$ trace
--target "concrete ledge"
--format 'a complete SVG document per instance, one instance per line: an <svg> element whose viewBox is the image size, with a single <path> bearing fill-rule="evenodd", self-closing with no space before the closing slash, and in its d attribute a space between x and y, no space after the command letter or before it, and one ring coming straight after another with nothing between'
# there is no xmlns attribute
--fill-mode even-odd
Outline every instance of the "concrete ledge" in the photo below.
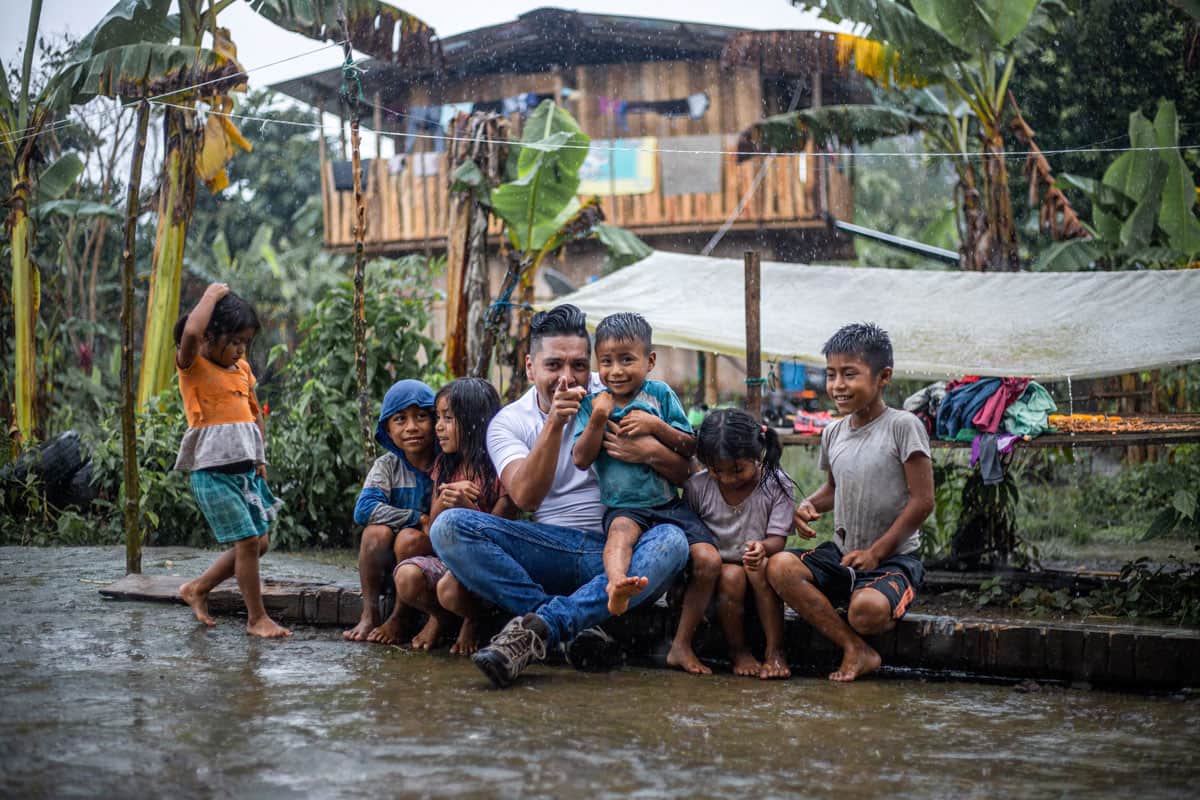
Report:
<svg viewBox="0 0 1200 800"><path fill-rule="evenodd" d="M981 619L909 612L892 632L872 639L888 667L910 668L971 678L1056 681L1139 690L1156 690L1200 687L1200 630L1123 624ZM264 581L264 604L270 614L287 623L349 627L361 616L362 600L358 586L326 585L287 581ZM678 613L661 601L611 621L604 626L622 642L631 659L663 664ZM789 613L785 630L789 661L800 671L820 674L835 667L840 654L833 645ZM100 590L101 595L109 599L183 603L178 594L180 577L129 575ZM210 596L210 610L216 614L238 614L245 609L233 580L221 584ZM697 652L706 657L723 658L726 652L717 627L711 625L702 627L696 641Z"/></svg>

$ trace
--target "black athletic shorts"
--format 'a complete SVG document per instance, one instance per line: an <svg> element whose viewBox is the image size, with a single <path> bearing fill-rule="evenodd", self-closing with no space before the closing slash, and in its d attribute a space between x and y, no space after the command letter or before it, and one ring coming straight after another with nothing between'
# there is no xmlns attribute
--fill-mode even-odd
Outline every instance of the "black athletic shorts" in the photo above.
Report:
<svg viewBox="0 0 1200 800"><path fill-rule="evenodd" d="M606 510L603 520L604 531L607 535L613 519L617 517L625 517L633 520L641 529L641 533L659 524L669 524L676 525L684 531L689 546L699 543L707 543L716 546L716 539L694 511L680 498L666 504L652 508L610 508Z"/></svg>
<svg viewBox="0 0 1200 800"><path fill-rule="evenodd" d="M894 554L882 562L874 570L854 570L841 564L842 554L834 542L826 542L811 550L791 550L812 573L815 585L827 596L835 607L847 608L852 593L864 588L874 588L888 599L892 609L892 618L897 620L903 617L923 582L924 568L919 558L910 554Z"/></svg>

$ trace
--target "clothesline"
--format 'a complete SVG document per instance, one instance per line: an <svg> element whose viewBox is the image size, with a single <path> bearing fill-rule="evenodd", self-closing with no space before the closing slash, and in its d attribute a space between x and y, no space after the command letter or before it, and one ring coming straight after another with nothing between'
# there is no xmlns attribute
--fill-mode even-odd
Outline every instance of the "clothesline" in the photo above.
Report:
<svg viewBox="0 0 1200 800"><path fill-rule="evenodd" d="M856 152L851 153L814 151L810 153L774 153L770 151L760 151L748 155L785 157L806 155L818 158L841 158L851 154L857 158L920 158L937 157L983 159L982 153L941 151L927 152ZM1003 158L1022 158L1038 154L1046 156L1085 152L1100 153L1115 153L1152 151L1175 151L1200 149L1200 143L1170 146L1110 147L1089 147L1042 150L1008 151L1003 154ZM626 148L610 146L601 149L624 152L645 152L714 155L747 155L736 150L684 149L653 147ZM324 124L284 120L219 111L210 109L205 112L238 120L257 121L265 124L280 124L324 130ZM461 137L426 134L390 133L385 135L396 137L474 143L489 143L488 137ZM153 105L172 107L192 111L198 110L193 107L154 100ZM592 145L556 145L553 149L593 150ZM535 143L509 142L510 146L546 149Z"/></svg>

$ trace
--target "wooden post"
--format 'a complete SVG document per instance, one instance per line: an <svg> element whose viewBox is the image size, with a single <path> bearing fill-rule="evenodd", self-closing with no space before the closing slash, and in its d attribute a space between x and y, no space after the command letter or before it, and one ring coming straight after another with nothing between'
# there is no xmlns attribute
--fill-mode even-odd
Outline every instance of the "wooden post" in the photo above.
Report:
<svg viewBox="0 0 1200 800"><path fill-rule="evenodd" d="M142 100L138 106L137 127L128 188L121 276L122 306L120 317L121 333L121 363L120 367L123 465L125 495L123 511L126 540L126 573L141 573L141 542L139 512L140 491L135 418L135 395L133 382L135 245L142 169L146 144L150 105L148 101Z"/></svg>
<svg viewBox="0 0 1200 800"><path fill-rule="evenodd" d="M761 374L761 327L760 323L761 269L760 256L757 251L749 250L744 252L744 269L746 340L746 410L756 419L761 420L763 392L762 388L763 380Z"/></svg>
<svg viewBox="0 0 1200 800"><path fill-rule="evenodd" d="M718 358L716 353L704 353L705 365L705 376L704 399L705 404L714 409L719 401L719 393Z"/></svg>
<svg viewBox="0 0 1200 800"><path fill-rule="evenodd" d="M369 470L375 458L375 447L372 432L371 407L367 381L366 327L365 314L365 253L364 242L366 226L365 203L361 184L362 170L360 149L359 122L360 111L359 92L343 83L344 92L354 96L344 98L351 109L350 130L353 192L355 215L353 230L355 249L353 283L354 290L353 331L357 394L360 430L364 450L363 473ZM352 44L345 18L339 13L339 23L346 36L343 42L344 54L348 63L352 60Z"/></svg>

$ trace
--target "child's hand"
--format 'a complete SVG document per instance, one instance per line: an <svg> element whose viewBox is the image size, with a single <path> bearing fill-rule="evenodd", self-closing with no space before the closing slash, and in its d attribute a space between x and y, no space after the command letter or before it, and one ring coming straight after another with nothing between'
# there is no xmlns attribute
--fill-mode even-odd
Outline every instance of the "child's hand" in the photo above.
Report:
<svg viewBox="0 0 1200 800"><path fill-rule="evenodd" d="M798 504L794 512L794 516L793 520L795 525L797 534L803 538L810 539L816 537L816 532L808 523L819 519L821 515L815 508L810 500L806 499Z"/></svg>
<svg viewBox="0 0 1200 800"><path fill-rule="evenodd" d="M230 288L227 284L215 282L210 284L205 288L204 297L209 298L215 303L231 292Z"/></svg>
<svg viewBox="0 0 1200 800"><path fill-rule="evenodd" d="M577 386L568 388L568 380L565 376L560 378L553 395L549 417L563 426L578 413L581 401L586 393L583 387Z"/></svg>
<svg viewBox="0 0 1200 800"><path fill-rule="evenodd" d="M760 569L763 565L766 555L765 547L763 541L752 541L745 545L743 556L743 565L746 570L754 572Z"/></svg>
<svg viewBox="0 0 1200 800"><path fill-rule="evenodd" d="M869 550L856 550L845 553L841 561L842 565L858 570L872 570L877 568L880 560Z"/></svg>
<svg viewBox="0 0 1200 800"><path fill-rule="evenodd" d="M442 485L439 489L439 495L444 506L473 509L477 509L477 503L479 496L479 488L471 481L459 481Z"/></svg>
<svg viewBox="0 0 1200 800"><path fill-rule="evenodd" d="M621 436L630 438L647 435L656 435L658 425L661 421L657 416L641 410L633 410L624 416L617 425Z"/></svg>
<svg viewBox="0 0 1200 800"><path fill-rule="evenodd" d="M265 480L266 480L267 476L267 472L265 463L258 463L255 467L255 472L257 476Z"/></svg>
<svg viewBox="0 0 1200 800"><path fill-rule="evenodd" d="M593 398L592 405L593 417L599 420L606 420L610 417L615 406L614 396L608 391L603 391Z"/></svg>

